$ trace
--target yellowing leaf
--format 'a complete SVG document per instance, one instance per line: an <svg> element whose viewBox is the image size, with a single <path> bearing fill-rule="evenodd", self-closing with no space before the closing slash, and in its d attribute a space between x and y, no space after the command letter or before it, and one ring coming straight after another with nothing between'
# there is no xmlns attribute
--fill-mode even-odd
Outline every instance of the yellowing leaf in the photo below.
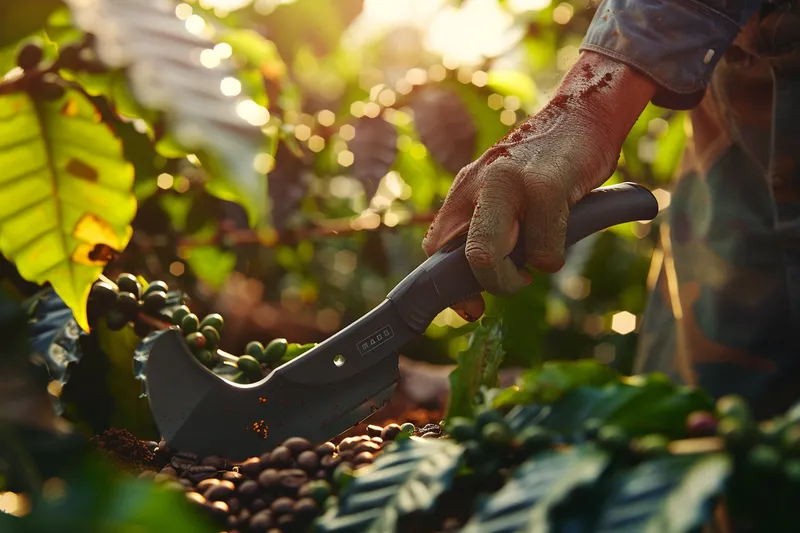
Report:
<svg viewBox="0 0 800 533"><path fill-rule="evenodd" d="M98 277L107 261L123 250L130 239L132 231L130 224L136 212L136 200L132 193L133 167L123 157L121 141L101 121L91 103L80 93L68 91L61 99L45 102L34 102L24 93L0 95L0 199L0 252L15 263L23 277L36 283L50 282L57 293L72 310L79 325L87 331L86 303L91 285Z"/></svg>

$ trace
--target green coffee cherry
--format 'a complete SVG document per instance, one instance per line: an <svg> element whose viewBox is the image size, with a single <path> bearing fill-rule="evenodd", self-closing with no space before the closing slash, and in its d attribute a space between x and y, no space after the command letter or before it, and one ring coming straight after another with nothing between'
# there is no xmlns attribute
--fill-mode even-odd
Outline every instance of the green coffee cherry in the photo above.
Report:
<svg viewBox="0 0 800 533"><path fill-rule="evenodd" d="M123 329L128 323L128 318L122 313L116 309L112 309L106 316L106 324L110 331L117 331Z"/></svg>
<svg viewBox="0 0 800 533"><path fill-rule="evenodd" d="M340 490L344 490L347 486L354 478L354 473L352 468L346 463L342 463L336 467L333 473L333 482Z"/></svg>
<svg viewBox="0 0 800 533"><path fill-rule="evenodd" d="M331 488L327 481L323 480L316 480L309 482L308 491L308 495L318 503L323 504L331 494Z"/></svg>
<svg viewBox="0 0 800 533"><path fill-rule="evenodd" d="M507 425L503 422L488 422L481 430L481 434L482 440L492 447L501 448L509 445L512 439L511 433Z"/></svg>
<svg viewBox="0 0 800 533"><path fill-rule="evenodd" d="M724 417L719 422L717 428L717 435L725 440L726 447L730 450L741 450L753 444L756 436L752 430L744 422L737 418L733 417Z"/></svg>
<svg viewBox="0 0 800 533"><path fill-rule="evenodd" d="M181 327L182 331L186 334L191 333L198 331L199 326L199 322L198 318L194 313L190 313L183 318L181 322Z"/></svg>
<svg viewBox="0 0 800 533"><path fill-rule="evenodd" d="M587 439L596 439L600 430L605 424L604 420L597 418L588 418L583 424L583 429L585 433Z"/></svg>
<svg viewBox="0 0 800 533"><path fill-rule="evenodd" d="M476 419L476 425L480 428L482 428L486 425L492 422L503 422L504 418L502 414L498 411L493 409L487 409L477 414Z"/></svg>
<svg viewBox="0 0 800 533"><path fill-rule="evenodd" d="M669 454L669 450L668 447L669 441L665 436L658 434L651 434L642 437L636 440L633 447L636 452L645 457L657 457Z"/></svg>
<svg viewBox="0 0 800 533"><path fill-rule="evenodd" d="M285 338L276 338L269 342L263 352L262 359L258 359L263 363L270 365L274 365L280 361L286 353L289 344Z"/></svg>
<svg viewBox="0 0 800 533"><path fill-rule="evenodd" d="M751 415L749 407L743 398L737 395L728 395L718 399L716 406L717 412L720 418L727 417L731 417L739 420L743 422L749 422L751 418Z"/></svg>
<svg viewBox="0 0 800 533"><path fill-rule="evenodd" d="M205 316L200 324L200 328L207 326L210 326L217 330L218 334L222 332L224 328L224 319L220 314L214 313Z"/></svg>
<svg viewBox="0 0 800 533"><path fill-rule="evenodd" d="M144 288L143 296L147 295L154 292L168 292L169 289L167 284L165 282L158 280L160 281L154 281L149 284L145 290Z"/></svg>
<svg viewBox="0 0 800 533"><path fill-rule="evenodd" d="M238 358L237 364L238 368L250 377L261 377L261 367L259 362L253 357L249 355L244 355Z"/></svg>
<svg viewBox="0 0 800 533"><path fill-rule="evenodd" d="M194 352L196 357L200 363L209 368L213 366L214 362L214 356L212 352L206 349L199 349Z"/></svg>
<svg viewBox="0 0 800 533"><path fill-rule="evenodd" d="M413 423L406 422L408 423L405 423L400 426L401 430L401 434L402 433L409 435L413 435L415 432L416 428Z"/></svg>
<svg viewBox="0 0 800 533"><path fill-rule="evenodd" d="M192 313L186 305L182 305L174 310L172 316L172 324L176 326L181 326L183 318Z"/></svg>
<svg viewBox="0 0 800 533"><path fill-rule="evenodd" d="M763 472L774 472L779 468L781 461L781 457L779 452L776 447L762 444L754 447L748 454L748 463L754 468Z"/></svg>
<svg viewBox="0 0 800 533"><path fill-rule="evenodd" d="M445 425L445 430L451 437L460 442L461 442L476 438L477 434L477 430L473 421L463 417L454 417Z"/></svg>
<svg viewBox="0 0 800 533"><path fill-rule="evenodd" d="M166 305L167 299L167 294L163 291L154 291L145 294L143 297L143 307L150 312L158 312Z"/></svg>
<svg viewBox="0 0 800 533"><path fill-rule="evenodd" d="M206 343L210 348L216 348L218 345L220 340L220 336L217 330L211 326L207 325L201 327L200 333L205 337Z"/></svg>
<svg viewBox="0 0 800 533"><path fill-rule="evenodd" d="M205 349L207 343L205 337L201 333L197 332L193 332L185 335L185 340L190 349L194 350Z"/></svg>
<svg viewBox="0 0 800 533"><path fill-rule="evenodd" d="M141 295L141 284L134 275L127 273L123 273L117 278L116 282L120 292L127 292L132 293L137 300L138 300Z"/></svg>
<svg viewBox="0 0 800 533"><path fill-rule="evenodd" d="M607 449L616 450L621 450L628 447L629 438L626 432L620 427L613 425L604 425L599 431L597 437L600 444Z"/></svg>
<svg viewBox="0 0 800 533"><path fill-rule="evenodd" d="M784 434L782 436L781 443L782 447L788 455L800 457L800 426L794 425L785 430Z"/></svg>
<svg viewBox="0 0 800 533"><path fill-rule="evenodd" d="M264 358L264 349L263 344L258 341L250 341L246 346L245 350L245 354L252 357L257 361L259 361Z"/></svg>

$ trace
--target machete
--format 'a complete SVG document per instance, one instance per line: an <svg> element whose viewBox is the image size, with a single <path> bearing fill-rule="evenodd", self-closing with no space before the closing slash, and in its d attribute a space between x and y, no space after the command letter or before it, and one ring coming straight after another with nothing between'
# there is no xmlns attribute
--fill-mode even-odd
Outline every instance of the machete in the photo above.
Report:
<svg viewBox="0 0 800 533"><path fill-rule="evenodd" d="M204 456L217 455L237 460L259 455L295 435L317 443L331 439L368 418L390 400L400 376L398 365L399 352L406 343L423 334L436 316L450 306L483 291L465 258L466 233L454 239L430 257L406 277L370 312L307 352L280 366L255 384L237 384L217 376L195 359L178 328L169 328L155 341L146 364L147 395L152 414L163 437L172 448ZM596 232L621 223L654 219L658 211L657 199L645 188L631 182L596 189L571 208L566 240L569 246ZM520 267L526 262L520 239L510 257Z"/></svg>

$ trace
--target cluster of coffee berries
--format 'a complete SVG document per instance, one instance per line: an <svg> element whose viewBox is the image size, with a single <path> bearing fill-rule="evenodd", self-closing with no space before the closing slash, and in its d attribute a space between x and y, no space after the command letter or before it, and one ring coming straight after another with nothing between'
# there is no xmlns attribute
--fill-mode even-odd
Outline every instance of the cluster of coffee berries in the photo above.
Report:
<svg viewBox="0 0 800 533"><path fill-rule="evenodd" d="M168 316L163 313L166 307L181 302L184 296L180 293L170 293L167 284L162 281L153 281L144 288L137 277L129 273L123 273L118 276L115 282L105 279L95 282L90 292L87 308L90 324L95 323L104 316L107 327L114 332L132 324L136 336L144 337L159 327L157 323L147 317L158 321L168 320Z"/></svg>
<svg viewBox="0 0 800 533"><path fill-rule="evenodd" d="M186 305L182 305L173 311L171 319L172 324L179 327L189 348L201 364L208 368L212 368L221 362L218 351L221 333L224 327L224 318L219 314L215 313L207 315L201 321Z"/></svg>

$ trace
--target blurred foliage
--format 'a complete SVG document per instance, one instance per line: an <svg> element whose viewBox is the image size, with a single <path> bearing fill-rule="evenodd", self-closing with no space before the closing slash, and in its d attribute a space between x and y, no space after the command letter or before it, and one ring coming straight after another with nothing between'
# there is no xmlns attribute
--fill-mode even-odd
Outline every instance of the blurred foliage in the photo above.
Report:
<svg viewBox="0 0 800 533"><path fill-rule="evenodd" d="M0 7L0 129L6 133L0 145L0 194L9 199L0 208L0 252L16 265L3 261L4 283L22 299L47 284L71 307L80 326L89 285L101 271L112 278L122 271L162 280L190 295L194 313L223 313L227 326L221 349L240 354L249 341L283 337L298 343L318 342L371 309L401 279L425 258L419 243L459 168L477 157L517 123L544 106L563 74L577 58L579 45L597 6L589 0L396 0L189 0L163 12L153 5L136 13L110 0L89 3L67 0L46 3L40 10ZM551 358L594 358L623 372L630 371L657 224L630 223L585 239L570 250L566 267L555 276L536 275L534 283L513 297L487 299L490 312L504 318L503 365L527 367ZM94 431L116 424L149 434L154 428L145 418L127 358L110 357L96 341L81 340L82 358L64 392L66 416ZM655 190L666 185L678 164L684 141L683 115L649 106L634 125L610 182L637 181ZM424 337L410 344L404 355L437 363L454 362L474 328L448 309L435 320Z"/></svg>

